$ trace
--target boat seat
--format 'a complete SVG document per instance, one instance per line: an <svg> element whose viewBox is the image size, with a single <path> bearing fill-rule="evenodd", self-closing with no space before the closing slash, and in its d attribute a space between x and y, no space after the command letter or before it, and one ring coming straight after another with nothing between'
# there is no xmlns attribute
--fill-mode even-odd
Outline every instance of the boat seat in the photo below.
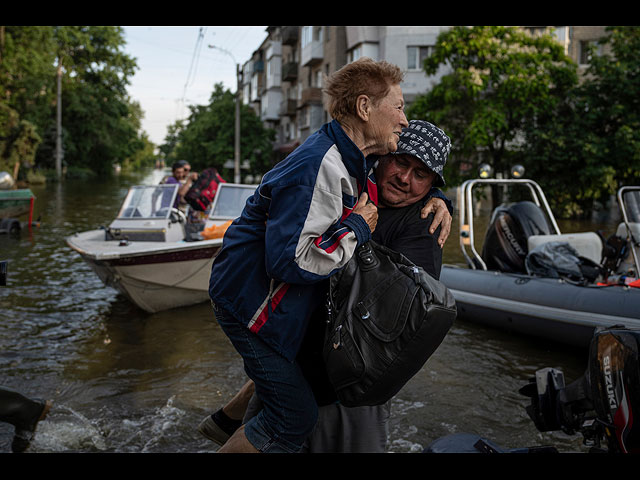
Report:
<svg viewBox="0 0 640 480"><path fill-rule="evenodd" d="M602 260L603 241L595 232L582 232L578 233L543 235L533 235L528 237L527 242L529 251L542 244L554 241L565 242L575 249L579 255L588 258L596 263L600 264Z"/></svg>
<svg viewBox="0 0 640 480"><path fill-rule="evenodd" d="M635 265L633 256L630 249L618 268L618 273L624 273L630 270L635 270ZM629 226L637 243L640 240L640 223L634 222L629 222ZM622 221L617 228L616 235L624 239L627 239L628 235L626 224ZM640 246L634 245L631 247L636 251L636 255L640 258Z"/></svg>
<svg viewBox="0 0 640 480"><path fill-rule="evenodd" d="M632 232L635 238L638 239L640 238L640 223L630 222L629 225ZM625 222L621 222L617 229L616 235L623 238L627 238L627 230Z"/></svg>

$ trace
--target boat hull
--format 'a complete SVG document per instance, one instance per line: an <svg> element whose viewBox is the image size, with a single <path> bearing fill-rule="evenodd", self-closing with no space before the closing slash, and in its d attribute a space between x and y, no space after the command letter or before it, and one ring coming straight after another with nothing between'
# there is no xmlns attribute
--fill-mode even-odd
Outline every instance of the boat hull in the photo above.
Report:
<svg viewBox="0 0 640 480"><path fill-rule="evenodd" d="M0 191L0 218L18 217L32 212L33 206L33 202L35 198L32 192L28 189L19 189L17 190L6 190Z"/></svg>
<svg viewBox="0 0 640 480"><path fill-rule="evenodd" d="M588 347L596 327L610 327L614 325L623 325L629 328L640 328L640 289L620 286L601 287L595 286L585 287L572 284L562 280L464 268L444 265L440 279L451 291L456 300L459 319L579 347Z"/></svg>
<svg viewBox="0 0 640 480"><path fill-rule="evenodd" d="M118 242L103 242L104 231L97 230L75 235L67 239L68 245L79 253L82 258L95 272L105 285L115 288L141 309L151 313L174 308L202 303L208 301L208 288L212 262L219 251L222 243L221 239L196 242L182 242L155 244L151 242L132 242L127 245L119 246Z"/></svg>

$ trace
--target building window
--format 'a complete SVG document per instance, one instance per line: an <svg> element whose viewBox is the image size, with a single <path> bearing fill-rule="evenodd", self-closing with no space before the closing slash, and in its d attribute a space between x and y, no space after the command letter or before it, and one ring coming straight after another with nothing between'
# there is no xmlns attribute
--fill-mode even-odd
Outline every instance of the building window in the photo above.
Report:
<svg viewBox="0 0 640 480"><path fill-rule="evenodd" d="M312 39L312 28L314 27L308 26L303 26L301 32L301 47L303 48L307 45L311 43Z"/></svg>
<svg viewBox="0 0 640 480"><path fill-rule="evenodd" d="M596 40L588 40L586 41L580 41L579 64L584 65L589 63L592 57L592 53L599 57L602 53L602 45Z"/></svg>
<svg viewBox="0 0 640 480"><path fill-rule="evenodd" d="M313 42L322 42L323 36L323 30L321 26L303 26L301 32L301 47L303 48Z"/></svg>
<svg viewBox="0 0 640 480"><path fill-rule="evenodd" d="M304 129L309 127L311 122L310 121L310 110L308 106L304 106L300 111L300 115L298 117L298 126L300 129Z"/></svg>
<svg viewBox="0 0 640 480"><path fill-rule="evenodd" d="M362 55L362 45L358 45L358 46L352 49L349 53L348 58L348 62L350 63L359 59Z"/></svg>
<svg viewBox="0 0 640 480"><path fill-rule="evenodd" d="M431 55L433 51L434 46L407 46L407 70L422 70L422 66L425 59Z"/></svg>

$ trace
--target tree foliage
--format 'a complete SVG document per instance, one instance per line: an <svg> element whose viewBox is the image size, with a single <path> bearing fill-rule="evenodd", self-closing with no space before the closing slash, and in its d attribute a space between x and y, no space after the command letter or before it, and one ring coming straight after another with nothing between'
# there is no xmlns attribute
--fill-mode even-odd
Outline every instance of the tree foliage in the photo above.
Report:
<svg viewBox="0 0 640 480"><path fill-rule="evenodd" d="M12 171L16 160L29 164L33 162L36 150L42 139L42 135L38 134L39 126L43 122L52 99L51 92L52 81L51 77L52 66L48 64L54 45L52 30L42 29L38 27L0 27L0 169Z"/></svg>
<svg viewBox="0 0 640 480"><path fill-rule="evenodd" d="M216 84L210 98L209 104L204 106L190 106L190 114L187 122L178 122L171 128L160 150L165 153L168 164L179 159L187 159L195 170L201 170L208 167L215 167L222 172L226 179L234 178L232 168L225 172L222 165L228 160L234 160L235 126L235 96L228 90L224 90L222 84ZM263 174L271 168L273 131L264 127L260 119L250 107L241 104L240 123L241 136L240 140L241 162L248 160L250 169L242 174Z"/></svg>
<svg viewBox="0 0 640 480"><path fill-rule="evenodd" d="M0 116L16 120L0 127L0 163L7 164L12 151L24 149L16 129L25 122L31 124L36 135L28 138L38 143L34 161L40 168L53 168L55 163L57 67L59 61L62 65L62 116L64 161L67 166L88 169L97 174L109 172L114 162L123 162L147 147L140 129L141 109L127 97L126 87L136 68L135 60L123 53L124 39L121 27L101 26L1 26L4 41L0 46ZM23 162L29 159L22 156Z"/></svg>
<svg viewBox="0 0 640 480"><path fill-rule="evenodd" d="M639 27L609 27L602 44L609 47L604 55L592 55L586 74L578 80L577 67L563 52L563 48L551 35L533 36L520 28L494 27L456 27L440 35L433 55L426 60L424 67L427 74L433 74L442 64L452 68L433 89L418 100L409 111L411 117L431 119L451 134L454 144L453 162L448 174L454 185L467 176L475 177L477 165L482 162L490 163L496 172L504 172L514 163L524 164L529 177L541 183L557 212L562 216L586 215L592 210L595 199L603 202L623 184L637 184L639 179L640 59L637 54L640 47ZM460 169L461 165L472 166L469 170Z"/></svg>
<svg viewBox="0 0 640 480"><path fill-rule="evenodd" d="M539 122L530 126L523 155L527 157L532 178L540 179L553 194L553 202L565 216L584 216L590 213L596 200L603 204L623 185L639 185L640 180L640 59L637 54L640 48L640 27L607 27L607 34L601 41L602 54L597 56L594 45L587 70L582 81L569 94L568 101L559 109L547 112Z"/></svg>
<svg viewBox="0 0 640 480"><path fill-rule="evenodd" d="M491 26L455 27L439 35L433 54L424 61L425 73L434 74L444 64L451 69L433 89L416 101L408 112L411 117L431 120L449 132L454 140L453 168L447 170L456 184L466 172L459 169L461 161L475 174L478 163L489 163L496 172L508 171L514 159L515 148L521 141L524 127L542 112L553 110L566 97L566 93L577 81L576 68L558 43L549 35L533 36L516 27Z"/></svg>

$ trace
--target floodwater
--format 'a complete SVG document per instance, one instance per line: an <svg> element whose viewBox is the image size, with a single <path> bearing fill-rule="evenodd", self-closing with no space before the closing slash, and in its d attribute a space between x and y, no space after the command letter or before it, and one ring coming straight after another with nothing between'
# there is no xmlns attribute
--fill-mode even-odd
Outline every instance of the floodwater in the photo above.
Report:
<svg viewBox="0 0 640 480"><path fill-rule="evenodd" d="M40 217L41 225L16 237L0 234L0 260L9 260L7 285L0 288L0 383L29 396L52 399L55 404L46 420L41 422L29 452L110 452L197 453L215 452L218 446L200 436L196 429L202 418L228 400L245 381L240 359L214 320L209 304L152 314L142 312L111 288L105 287L84 262L65 243L64 237L110 223L131 184L158 182L162 172L155 171L142 176L121 176L97 184L76 179L32 188L37 197L34 218ZM539 368L554 367L563 370L567 383L581 376L587 366L587 353L458 321L433 357L393 400L388 451L398 453L420 452L433 441L445 435L462 432L479 434L506 448L552 444L565 453L585 451L580 436L538 432L524 410L528 399L517 392ZM455 227L445 251L445 262L461 262ZM14 427L0 422L0 452L9 452Z"/></svg>

